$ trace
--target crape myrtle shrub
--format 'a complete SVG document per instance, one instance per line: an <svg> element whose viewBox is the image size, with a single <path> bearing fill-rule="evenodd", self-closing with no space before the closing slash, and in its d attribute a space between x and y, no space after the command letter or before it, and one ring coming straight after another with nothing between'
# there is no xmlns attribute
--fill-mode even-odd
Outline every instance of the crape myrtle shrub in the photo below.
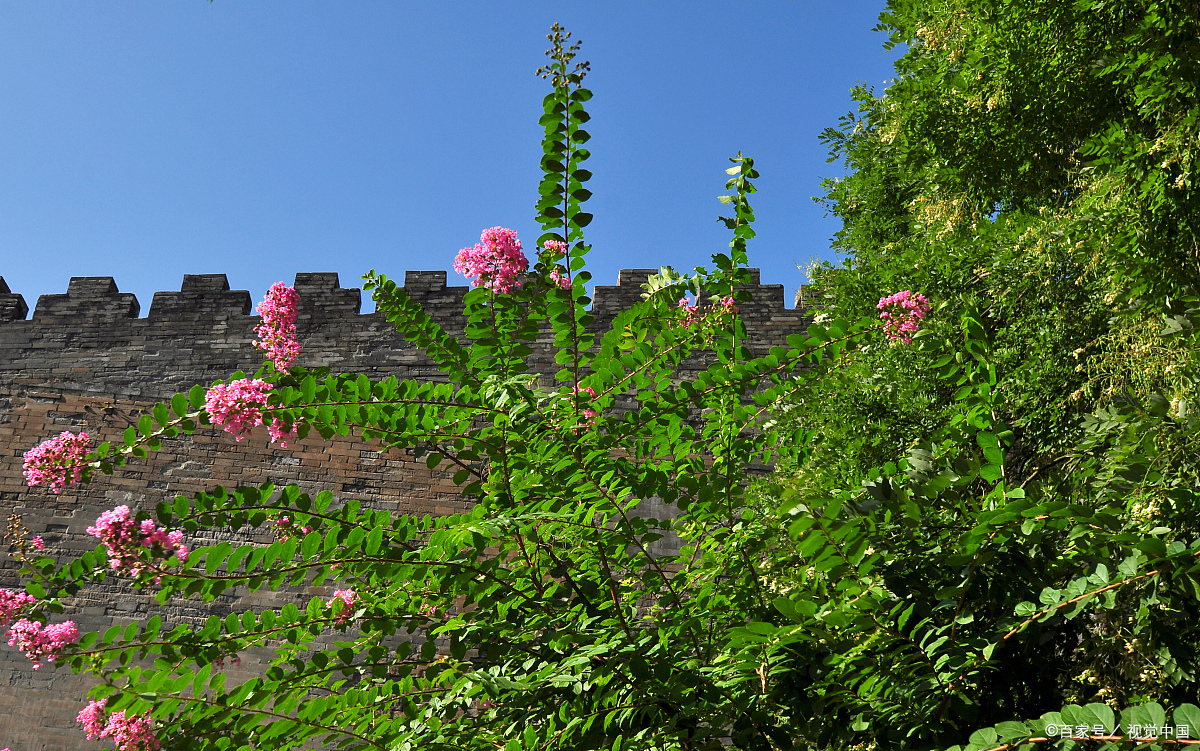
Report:
<svg viewBox="0 0 1200 751"><path fill-rule="evenodd" d="M27 578L26 592L0 595L12 647L103 680L80 705L81 732L128 750L328 747L394 749L605 749L1000 748L1018 744L1157 743L1165 728L1186 739L1200 719L1189 699L1200 544L1127 506L1131 483L1151 497L1162 472L1129 473L1154 464L1128 411L1112 411L1075 449L1071 475L1049 466L1017 474L1007 461L1020 426L1006 413L1009 378L992 318L977 306L931 308L935 287L911 285L884 290L847 317L833 314L763 357L751 357L738 311L752 226L753 161L739 154L728 171L730 249L689 276L665 268L603 337L588 334L586 253L586 65L556 26L549 64L538 219L543 227L532 266L514 232L494 226L455 260L476 287L465 297L466 335L451 338L390 280L374 271L364 277L378 307L440 367L444 384L382 379L294 367L295 291L278 284L268 293L257 343L268 359L252 376L241 372L158 405L117 443L92 446L87 436L53 438L27 454L29 481L53 492L76 481L93 482L158 448L160 441L212 423L247 441L263 426L273 441L357 433L386 450L413 448L433 467L448 465L475 508L464 515L417 520L274 486L217 488L145 509L112 508L90 530L100 544L74 561L52 561L15 521L8 538ZM853 460L813 474L831 436L798 418L795 406L871 361L919 365L917 380L940 396L917 445L844 484ZM65 617L75 591L110 576L154 593L157 600L302 585L324 589L304 607L236 611L191 630L158 617L82 636ZM1142 657L1153 678L1105 680L1121 694L1086 696L1061 679L1099 650ZM277 536L271 545L193 547L200 530L267 527ZM264 674L237 685L227 682L224 663L255 646L275 650ZM559 370L552 382L540 381L525 368L531 340L552 334ZM750 463L782 463L810 479L782 474L750 492ZM1176 414L1156 408L1137 418L1163 431L1188 429ZM705 350L715 363L692 380L679 375L677 365ZM650 498L673 506L672 519L648 518L638 506ZM678 553L652 545L668 531L679 536ZM845 414L847 433L871 423L851 410ZM1174 487L1180 506L1191 489Z"/></svg>

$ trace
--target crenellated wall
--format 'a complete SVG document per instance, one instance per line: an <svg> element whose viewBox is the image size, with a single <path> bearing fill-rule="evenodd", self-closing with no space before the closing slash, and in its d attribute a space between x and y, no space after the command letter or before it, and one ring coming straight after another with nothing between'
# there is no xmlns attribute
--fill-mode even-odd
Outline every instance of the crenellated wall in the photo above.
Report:
<svg viewBox="0 0 1200 751"><path fill-rule="evenodd" d="M450 478L401 452L382 454L356 439L305 440L286 450L271 447L263 434L238 443L222 432L212 430L165 442L163 449L87 486L71 488L59 495L24 486L21 454L33 445L64 430L86 430L99 441L115 438L154 402L261 362L261 354L251 344L259 317L250 315L253 299L247 290L230 290L225 275L185 275L180 290L155 293L144 318L136 296L121 292L111 277L73 277L65 294L40 295L30 317L27 302L0 278L0 514L19 514L25 526L45 539L49 554L77 554L96 545L84 531L102 510L121 504L151 509L160 500L221 485L295 482L307 491L332 490L337 497L410 513L447 514L467 509ZM378 313L360 314L361 290L341 287L335 273L302 273L294 279L300 298L298 335L302 348L298 364L383 377L438 378L437 370ZM83 679L47 666L36 672L15 649L0 642L0 748L29 751L101 748L85 740L74 722L89 684ZM752 349L762 352L807 327L805 311L785 307L783 285L762 285L756 268L749 288L753 301L740 306ZM66 613L85 631L125 623L147 612L146 598L115 583L85 591ZM469 287L448 285L444 271L407 271L403 288L452 334L463 331L462 300ZM597 332L606 330L615 315L640 300L641 285L656 269L620 270L616 285L595 287L592 305ZM237 592L210 606L181 600L168 606L166 616L183 619L226 614L237 602L266 606L312 595L306 592L280 592L236 600ZM552 354L543 346L529 359L536 370L553 373ZM0 560L0 587L19 587L12 561ZM243 675L230 677L243 680L255 667L246 659Z"/></svg>

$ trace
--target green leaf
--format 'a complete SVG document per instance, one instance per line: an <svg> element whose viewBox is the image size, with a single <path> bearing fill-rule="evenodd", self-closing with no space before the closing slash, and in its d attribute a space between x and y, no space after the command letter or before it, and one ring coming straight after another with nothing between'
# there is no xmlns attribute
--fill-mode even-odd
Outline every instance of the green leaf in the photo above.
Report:
<svg viewBox="0 0 1200 751"><path fill-rule="evenodd" d="M382 526L375 526L367 536L366 543L364 550L367 555L371 556L378 555L383 537L383 530Z"/></svg>
<svg viewBox="0 0 1200 751"><path fill-rule="evenodd" d="M1081 722L1090 726L1102 725L1105 730L1105 734L1110 733L1116 728L1116 718L1112 709L1105 704L1097 703L1093 703L1083 706Z"/></svg>
<svg viewBox="0 0 1200 751"><path fill-rule="evenodd" d="M795 602L788 598L784 597L778 597L772 603L778 611L790 620L796 623L800 623L804 622L816 612L816 607L814 603L805 601Z"/></svg>
<svg viewBox="0 0 1200 751"><path fill-rule="evenodd" d="M188 396L188 401L192 411L199 410L205 406L207 392L203 387L196 385L190 389Z"/></svg>
<svg viewBox="0 0 1200 751"><path fill-rule="evenodd" d="M1006 742L1026 737L1031 735L1030 729L1023 722L1009 721L999 722L995 727L1000 737Z"/></svg>
<svg viewBox="0 0 1200 751"><path fill-rule="evenodd" d="M1186 703L1179 705L1175 710L1173 715L1175 725L1180 726L1187 725L1189 734L1185 737L1194 738L1200 738L1200 707L1194 704Z"/></svg>
<svg viewBox="0 0 1200 751"><path fill-rule="evenodd" d="M318 553L323 539L321 533L314 531L307 534L303 540L300 551L301 558L305 560L312 560Z"/></svg>
<svg viewBox="0 0 1200 751"><path fill-rule="evenodd" d="M992 728L983 728L972 733L969 739L970 745L974 747L990 748L997 745L999 738L997 731Z"/></svg>

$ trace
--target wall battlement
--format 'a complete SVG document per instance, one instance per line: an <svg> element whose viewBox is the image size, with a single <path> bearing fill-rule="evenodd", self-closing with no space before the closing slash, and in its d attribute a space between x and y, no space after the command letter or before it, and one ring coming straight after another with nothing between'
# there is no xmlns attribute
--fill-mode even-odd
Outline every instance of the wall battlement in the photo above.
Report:
<svg viewBox="0 0 1200 751"><path fill-rule="evenodd" d="M135 509L152 509L160 501L220 486L297 483L305 493L331 489L338 501L357 499L365 505L418 515L460 513L469 507L447 473L432 471L410 452L382 452L356 438L299 440L285 451L256 433L240 444L218 429L165 441L162 449L86 486L71 487L60 495L24 485L21 455L37 443L65 430L86 430L98 441L115 439L153 403L260 363L263 355L251 345L259 317L252 314L254 298L247 290L231 290L224 274L185 275L179 290L155 292L145 316L135 295L121 292L112 277L73 277L65 293L41 295L33 309L0 278L0 515L18 514L30 533L43 536L50 556L77 555L97 544L85 531L102 511L124 503ZM298 365L362 373L372 377L441 378L436 368L379 313L361 313L362 290L341 287L337 273L301 273L293 282L300 296L297 337L302 347ZM19 652L0 642L0 745L23 751L66 751L102 748L76 729L75 714L86 705L87 680L47 666L36 672ZM808 327L806 311L785 307L783 285L761 284L756 268L749 289L753 301L739 305L752 350L762 353ZM115 580L83 591L67 605L67 614L84 631L123 625L148 614L148 598ZM462 301L468 286L448 286L445 271L407 271L403 288L452 334L463 331ZM616 284L595 286L592 309L597 333L608 329L614 316L641 300L641 285L656 269L626 269L619 272ZM277 607L300 596L291 592L258 593L252 597L236 592L212 604L178 600L159 610L165 620L192 621L246 607ZM540 341L528 361L535 371L548 374L557 371L550 348ZM0 587L20 587L13 562L0 556ZM230 682L248 679L258 667L248 655L243 669L230 671Z"/></svg>
<svg viewBox="0 0 1200 751"><path fill-rule="evenodd" d="M32 322L61 325L139 320L141 305L134 294L120 292L113 277L72 277L66 294L41 294L33 311ZM155 323L193 320L199 318L224 319L250 315L252 307L250 293L245 290L231 290L225 274L185 274L179 291L162 291L154 293L146 321ZM361 289L341 287L336 272L297 273L294 285L301 298L301 318L313 321L350 316L361 315ZM640 300L641 286L658 269L621 269L616 285L596 285L593 296L593 314L610 318ZM469 286L447 286L446 271L407 271L403 288L415 300L433 303L438 309L449 303L460 304ZM754 305L773 312L785 312L783 284L760 284L760 269L750 269ZM11 291L0 276L0 324L24 321L29 311L23 295Z"/></svg>

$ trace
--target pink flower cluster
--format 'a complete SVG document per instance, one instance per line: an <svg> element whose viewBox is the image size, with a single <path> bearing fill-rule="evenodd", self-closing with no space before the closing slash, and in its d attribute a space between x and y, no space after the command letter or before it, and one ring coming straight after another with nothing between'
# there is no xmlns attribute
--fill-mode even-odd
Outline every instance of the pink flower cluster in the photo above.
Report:
<svg viewBox="0 0 1200 751"><path fill-rule="evenodd" d="M106 725L106 714L104 710L107 699L96 701L91 701L88 706L77 714L77 722L83 724L88 740L97 740L101 738Z"/></svg>
<svg viewBox="0 0 1200 751"><path fill-rule="evenodd" d="M484 287L495 292L508 293L521 286L518 277L528 269L528 260L522 252L522 246L515 230L498 227L494 227L482 231L480 242L472 247L460 250L455 259L454 270L468 278L476 277L471 284L476 287Z"/></svg>
<svg viewBox="0 0 1200 751"><path fill-rule="evenodd" d="M294 440L298 437L299 423L293 423L290 429L287 428L285 422L277 418L273 418L271 423L268 426L268 431L272 443L279 442L283 449L288 449L288 440Z"/></svg>
<svg viewBox="0 0 1200 751"><path fill-rule="evenodd" d="M731 296L724 296L719 300L718 304L722 313L727 314L733 314L738 312L738 308L733 297Z"/></svg>
<svg viewBox="0 0 1200 751"><path fill-rule="evenodd" d="M274 521L275 530L279 541L286 541L294 535L298 534L307 535L313 531L311 527L306 525L297 528L288 515L282 515Z"/></svg>
<svg viewBox="0 0 1200 751"><path fill-rule="evenodd" d="M690 299L686 296L679 299L676 307L684 311L684 316L680 324L682 327L689 327L696 323L699 319L698 306L692 303Z"/></svg>
<svg viewBox="0 0 1200 751"><path fill-rule="evenodd" d="M217 384L208 390L205 407L212 422L224 426L224 431L234 436L238 442L254 428L263 424L261 409L266 406L269 394L273 389L273 384L259 379L243 379L224 384Z"/></svg>
<svg viewBox="0 0 1200 751"><path fill-rule="evenodd" d="M333 596L327 603L328 607L333 608L335 604L340 601L342 605L340 612L335 617L335 621L339 624L343 624L349 619L352 606L356 603L358 599L356 593L351 590L336 590Z"/></svg>
<svg viewBox="0 0 1200 751"><path fill-rule="evenodd" d="M34 662L33 668L38 670L44 661L54 661L59 657L63 649L77 641L80 633L72 620L44 627L38 622L21 618L10 627L8 644L17 648Z"/></svg>
<svg viewBox="0 0 1200 751"><path fill-rule="evenodd" d="M5 626L12 620L15 615L36 602L35 598L25 593L20 593L5 589L0 589L0 626Z"/></svg>
<svg viewBox="0 0 1200 751"><path fill-rule="evenodd" d="M153 733L153 722L148 715L129 715L124 711L118 711L106 716L105 707L106 700L89 702L88 707L78 713L76 721L83 725L89 741L111 737L120 751L154 751L160 748L160 743Z"/></svg>
<svg viewBox="0 0 1200 751"><path fill-rule="evenodd" d="M548 274L548 278L553 284L561 289L570 289L572 285L572 280L567 270L562 265L555 265ZM543 247L552 261L562 257L566 254L568 246L565 242L554 240L548 240L543 243Z"/></svg>
<svg viewBox="0 0 1200 751"><path fill-rule="evenodd" d="M435 618L440 615L438 610L435 605L426 603L421 606L418 610L420 615L426 618Z"/></svg>
<svg viewBox="0 0 1200 751"><path fill-rule="evenodd" d="M224 670L224 657L213 659L212 663L215 669L220 670ZM234 654L231 661L231 664L236 667L241 667L241 660L239 655Z"/></svg>
<svg viewBox="0 0 1200 751"><path fill-rule="evenodd" d="M263 320L255 332L258 339L253 342L254 346L264 351L279 371L285 370L293 363L299 354L300 346L295 339L297 311L300 295L281 281L271 286L264 299L257 307Z"/></svg>
<svg viewBox="0 0 1200 751"><path fill-rule="evenodd" d="M584 387L580 388L578 385L572 389L569 398L563 398L561 403L563 407L568 409L576 404L581 400L578 395L585 394L594 399L597 395L594 389L590 387ZM584 403L579 405L579 414L583 422L590 426L594 425L601 413Z"/></svg>
<svg viewBox="0 0 1200 751"><path fill-rule="evenodd" d="M59 493L66 487L77 483L82 479L83 461L92 442L87 432L82 432L77 435L65 431L57 437L49 439L24 453L24 475L30 487L47 484L54 493Z"/></svg>
<svg viewBox="0 0 1200 751"><path fill-rule="evenodd" d="M879 315L884 324L884 330L889 339L901 341L906 344L911 343L913 334L918 331L920 321L925 318L930 309L930 304L922 294L904 290L882 298L878 302L877 309L884 311Z"/></svg>
<svg viewBox="0 0 1200 751"><path fill-rule="evenodd" d="M187 546L182 543L183 535L181 531L167 532L165 528L157 527L150 518L139 522L135 520L128 506L121 505L100 515L95 525L87 528L87 532L101 540L106 549L111 569L136 577L149 567L142 553L149 552L150 559L166 559L174 555L182 562L186 562L189 552Z"/></svg>
<svg viewBox="0 0 1200 751"><path fill-rule="evenodd" d="M45 544L43 539L40 535L32 537L32 543L33 547L39 551L45 550Z"/></svg>
<svg viewBox="0 0 1200 751"><path fill-rule="evenodd" d="M273 389L273 384L259 379L243 379L224 384L218 384L210 388L207 394L205 408L213 424L223 425L225 432L230 433L239 442L256 427L264 424L261 410L267 406L269 395ZM298 436L299 423L294 423L289 430L283 420L273 417L267 428L272 443L279 442L286 449L288 440L293 440Z"/></svg>
<svg viewBox="0 0 1200 751"><path fill-rule="evenodd" d="M568 274L557 267L550 271L548 276L552 283L561 289L570 289L572 286L572 281Z"/></svg>

